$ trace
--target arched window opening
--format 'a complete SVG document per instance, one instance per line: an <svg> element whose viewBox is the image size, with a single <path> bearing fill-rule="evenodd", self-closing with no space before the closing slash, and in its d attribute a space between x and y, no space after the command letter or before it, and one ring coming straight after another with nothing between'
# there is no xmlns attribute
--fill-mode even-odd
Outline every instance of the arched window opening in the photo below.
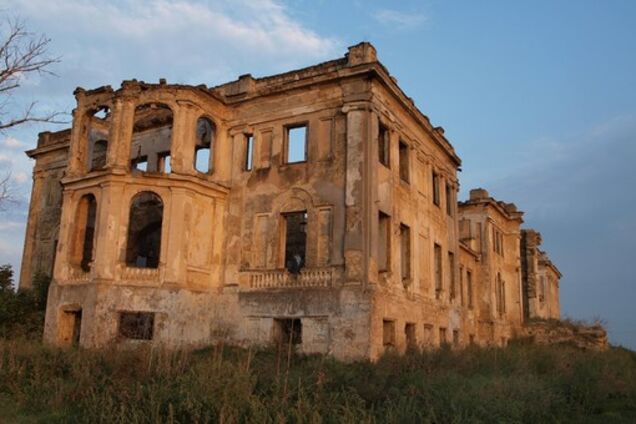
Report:
<svg viewBox="0 0 636 424"><path fill-rule="evenodd" d="M91 163L90 171L95 170L103 169L106 164L106 157L108 144L107 140L100 139L94 142L92 146Z"/></svg>
<svg viewBox="0 0 636 424"><path fill-rule="evenodd" d="M173 112L167 105L156 103L150 103L138 106L135 111L135 115L130 155L131 170L135 171L167 173L171 173L171 145L173 125Z"/></svg>
<svg viewBox="0 0 636 424"><path fill-rule="evenodd" d="M126 264L131 267L146 268L157 268L159 264L161 245L161 241L163 210L163 203L160 197L154 193L150 192L141 192L134 197L131 204L129 218L126 257Z"/></svg>
<svg viewBox="0 0 636 424"><path fill-rule="evenodd" d="M86 127L87 135L87 144L85 160L89 172L92 171L102 169L105 167L111 120L111 114L109 106L100 106L88 111L88 119Z"/></svg>
<svg viewBox="0 0 636 424"><path fill-rule="evenodd" d="M86 194L80 200L77 210L75 220L75 229L73 237L71 263L79 267L86 272L90 271L94 256L94 245L95 225L97 209L97 204L94 195Z"/></svg>
<svg viewBox="0 0 636 424"><path fill-rule="evenodd" d="M213 147L215 132L214 124L208 118L199 118L197 122L195 153L194 163L196 171L203 173L209 173L212 171Z"/></svg>

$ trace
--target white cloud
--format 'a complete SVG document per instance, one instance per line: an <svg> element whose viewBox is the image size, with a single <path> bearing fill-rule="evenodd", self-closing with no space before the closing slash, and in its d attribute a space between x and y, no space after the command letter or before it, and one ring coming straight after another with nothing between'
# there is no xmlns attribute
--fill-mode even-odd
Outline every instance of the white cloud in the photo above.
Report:
<svg viewBox="0 0 636 424"><path fill-rule="evenodd" d="M4 139L2 143L5 147L12 149L21 149L25 147L26 147L26 145L16 138L14 137L9 136Z"/></svg>
<svg viewBox="0 0 636 424"><path fill-rule="evenodd" d="M386 26L394 27L396 29L412 29L421 25L427 21L427 17L420 13L409 13L386 9L382 9L375 12L373 16L377 21Z"/></svg>
<svg viewBox="0 0 636 424"><path fill-rule="evenodd" d="M29 176L26 172L20 171L13 175L13 179L16 183L21 184L23 184L29 181Z"/></svg>

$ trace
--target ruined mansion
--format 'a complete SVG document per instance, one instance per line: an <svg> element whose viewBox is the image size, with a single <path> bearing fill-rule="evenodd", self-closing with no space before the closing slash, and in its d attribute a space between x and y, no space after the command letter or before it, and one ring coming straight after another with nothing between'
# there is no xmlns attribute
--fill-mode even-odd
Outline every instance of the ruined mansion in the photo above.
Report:
<svg viewBox="0 0 636 424"><path fill-rule="evenodd" d="M303 353L329 353L340 359L376 358L389 348L402 352L412 346L504 345L533 319L559 318L559 271L540 248L541 237L537 231L521 228L523 213L512 204L493 199L485 189L471 190L467 201L457 202L460 159L440 127L432 126L379 61L371 43L352 45L344 57L298 70L263 78L244 75L231 82L214 87L124 81L119 88L76 89L72 129L40 133L36 149L26 152L35 162L20 285L29 288L37 272L51 275L44 335L48 343L89 347L154 343L169 346L200 346L222 340L237 344L291 343Z"/></svg>

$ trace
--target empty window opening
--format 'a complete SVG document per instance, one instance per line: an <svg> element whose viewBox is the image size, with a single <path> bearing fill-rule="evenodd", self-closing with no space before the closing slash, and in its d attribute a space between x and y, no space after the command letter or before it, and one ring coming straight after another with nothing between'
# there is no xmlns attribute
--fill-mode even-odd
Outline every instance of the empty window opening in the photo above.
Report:
<svg viewBox="0 0 636 424"><path fill-rule="evenodd" d="M443 287L442 278L443 277L442 272L442 249L440 245L436 244L434 246L434 265L435 289L436 299L440 299L442 294Z"/></svg>
<svg viewBox="0 0 636 424"><path fill-rule="evenodd" d="M454 300L456 297L456 292L455 269L455 257L453 252L448 252L448 266L449 284L450 300Z"/></svg>
<svg viewBox="0 0 636 424"><path fill-rule="evenodd" d="M205 173L210 173L212 170L213 147L215 132L213 123L208 118L199 118L197 121L197 126L194 163L195 168L198 172Z"/></svg>
<svg viewBox="0 0 636 424"><path fill-rule="evenodd" d="M497 273L495 289L497 311L499 316L502 317L504 316L506 311L505 296L505 283L502 279L500 273Z"/></svg>
<svg viewBox="0 0 636 424"><path fill-rule="evenodd" d="M130 154L131 169L147 172L160 172L167 173L171 172L170 159L171 145L173 129L173 114L170 108L166 105L158 103L150 103L136 107L135 114ZM145 168L141 166L145 162Z"/></svg>
<svg viewBox="0 0 636 424"><path fill-rule="evenodd" d="M405 286L409 283L411 276L411 251L410 228L406 225L400 223L400 247L401 269L401 275L402 281Z"/></svg>
<svg viewBox="0 0 636 424"><path fill-rule="evenodd" d="M166 173L170 173L171 171L171 156L169 151L165 152L161 152L157 154L157 172Z"/></svg>
<svg viewBox="0 0 636 424"><path fill-rule="evenodd" d="M473 289L472 276L472 272L469 270L467 270L466 273L467 296L467 300L468 308L472 310L474 306L473 301Z"/></svg>
<svg viewBox="0 0 636 424"><path fill-rule="evenodd" d="M423 336L423 343L428 346L433 346L434 344L434 336L433 329L434 329L433 325L429 324L424 324L423 331L424 329Z"/></svg>
<svg viewBox="0 0 636 424"><path fill-rule="evenodd" d="M453 206L453 194L452 187L447 182L445 186L446 205L446 209L447 215L452 216Z"/></svg>
<svg viewBox="0 0 636 424"><path fill-rule="evenodd" d="M152 340L154 335L154 328L155 314L150 312L121 312L119 318L119 335L127 339L144 340Z"/></svg>
<svg viewBox="0 0 636 424"><path fill-rule="evenodd" d="M408 183L410 180L409 157L409 146L401 140L399 143L399 171L401 180Z"/></svg>
<svg viewBox="0 0 636 424"><path fill-rule="evenodd" d="M382 212L379 212L378 223L378 263L378 269L381 273L389 270L390 254L390 217Z"/></svg>
<svg viewBox="0 0 636 424"><path fill-rule="evenodd" d="M298 126L291 126L286 128L286 141L287 139L286 158L285 163L292 163L305 162L307 159L307 125L300 125Z"/></svg>
<svg viewBox="0 0 636 424"><path fill-rule="evenodd" d="M435 172L433 170L432 177L432 193L433 203L438 206L440 205L440 194L439 179L440 181L439 175Z"/></svg>
<svg viewBox="0 0 636 424"><path fill-rule="evenodd" d="M454 331L453 329L453 344L456 348L457 347L460 345L460 334L459 330L455 329Z"/></svg>
<svg viewBox="0 0 636 424"><path fill-rule="evenodd" d="M148 160L147 156L141 156L137 157L131 161L131 168L133 171L137 171L146 172L148 169Z"/></svg>
<svg viewBox="0 0 636 424"><path fill-rule="evenodd" d="M395 347L395 322L392 320L383 320L383 346L386 348Z"/></svg>
<svg viewBox="0 0 636 424"><path fill-rule="evenodd" d="M380 124L379 126L378 139L378 158L380 163L386 167L390 167L389 157L390 145L389 131L384 125Z"/></svg>
<svg viewBox="0 0 636 424"><path fill-rule="evenodd" d="M154 193L150 192L140 192L132 199L129 216L126 258L126 264L131 267L148 268L157 268L159 264L161 245L161 241L163 210L163 203L160 197Z"/></svg>
<svg viewBox="0 0 636 424"><path fill-rule="evenodd" d="M74 223L75 227L72 249L71 263L79 267L86 272L90 271L92 262L94 258L94 240L97 205L95 197L91 194L83 195L79 202Z"/></svg>
<svg viewBox="0 0 636 424"><path fill-rule="evenodd" d="M440 327L439 330L439 342L440 346L443 346L447 344L448 343L447 336L446 328L442 327Z"/></svg>
<svg viewBox="0 0 636 424"><path fill-rule="evenodd" d="M107 106L101 106L87 111L87 120L84 127L86 144L82 148L82 156L85 161L88 171L103 169L106 164L106 153L108 144L110 129L110 108Z"/></svg>
<svg viewBox="0 0 636 424"><path fill-rule="evenodd" d="M539 298L540 302L544 302L545 301L546 289L546 285L545 278L544 276L540 276L539 293Z"/></svg>
<svg viewBox="0 0 636 424"><path fill-rule="evenodd" d="M248 171L252 170L253 164L254 138L252 134L245 134L245 154L243 166L244 170Z"/></svg>
<svg viewBox="0 0 636 424"><path fill-rule="evenodd" d="M91 157L91 163L90 170L98 170L103 169L106 165L106 161L108 142L109 141L101 139L94 142L93 145Z"/></svg>
<svg viewBox="0 0 636 424"><path fill-rule="evenodd" d="M301 319L274 319L274 339L277 344L286 344L297 345L302 344L302 324Z"/></svg>
<svg viewBox="0 0 636 424"><path fill-rule="evenodd" d="M459 293L461 307L465 305L464 288L464 270L463 266L459 266Z"/></svg>
<svg viewBox="0 0 636 424"><path fill-rule="evenodd" d="M414 349L417 347L416 332L416 327L414 323L406 323L405 326L405 333L406 345L407 349Z"/></svg>
<svg viewBox="0 0 636 424"><path fill-rule="evenodd" d="M475 336L474 334L470 334L469 337L469 343L471 346L475 345Z"/></svg>
<svg viewBox="0 0 636 424"><path fill-rule="evenodd" d="M288 271L293 274L298 274L305 265L306 253L306 237L307 215L306 211L287 213L283 214L285 225L285 266Z"/></svg>

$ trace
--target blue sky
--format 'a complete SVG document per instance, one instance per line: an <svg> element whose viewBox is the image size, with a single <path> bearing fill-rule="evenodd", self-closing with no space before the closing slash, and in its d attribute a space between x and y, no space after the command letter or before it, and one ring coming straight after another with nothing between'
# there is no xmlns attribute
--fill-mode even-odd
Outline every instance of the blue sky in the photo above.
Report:
<svg viewBox="0 0 636 424"><path fill-rule="evenodd" d="M491 1L342 1L312 0L164 1L0 0L0 10L23 18L32 31L46 33L52 40L52 51L62 59L55 69L58 77L26 78L11 107L17 108L35 98L43 110L72 110L75 86L90 88L134 78L153 82L165 77L170 82L216 85L245 73L264 76L342 56L348 46L367 39L376 46L380 59L434 124L443 126L463 161L461 179L463 199L469 189L480 185L502 200L515 202L526 214L526 224L543 233L544 246L564 274L561 284L562 314L576 319L602 318L607 324L612 342L636 348L636 275L632 267L636 256L632 248L636 227L636 173L633 169L636 151L636 2L629 0L584 1L538 0L531 2ZM0 135L0 172L11 171L18 205L0 214L0 263L20 264L32 164L21 152L34 146L37 132L55 127L30 126Z"/></svg>

